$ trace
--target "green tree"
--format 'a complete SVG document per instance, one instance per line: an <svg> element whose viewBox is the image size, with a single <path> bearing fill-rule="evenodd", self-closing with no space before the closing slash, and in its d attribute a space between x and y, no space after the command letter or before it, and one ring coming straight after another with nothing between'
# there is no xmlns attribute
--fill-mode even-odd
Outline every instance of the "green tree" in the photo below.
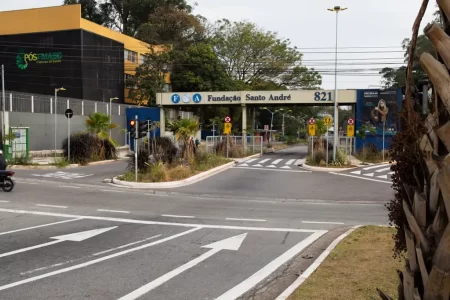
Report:
<svg viewBox="0 0 450 300"><path fill-rule="evenodd" d="M107 140L111 142L114 146L118 146L118 144L109 134L110 129L118 128L118 125L115 123L110 123L110 116L107 114L99 112L96 112L89 115L85 121L85 125L88 132L95 134L102 140Z"/></svg>
<svg viewBox="0 0 450 300"><path fill-rule="evenodd" d="M235 86L232 78L226 73L222 62L218 59L211 46L203 43L190 46L185 53L181 53L174 65L171 77L173 91L181 92L204 91L221 91L234 90Z"/></svg>
<svg viewBox="0 0 450 300"><path fill-rule="evenodd" d="M190 137L196 135L199 129L199 124L196 120L186 119L182 119L177 121L169 123L168 127L171 131L175 133L175 137L178 141L182 141L183 147L182 154L183 152L183 158L192 163L194 156L195 146L191 140L190 142Z"/></svg>
<svg viewBox="0 0 450 300"><path fill-rule="evenodd" d="M289 88L309 88L317 86L321 84L321 79L320 75L309 70L301 64L302 55L296 47L292 47L289 40L279 38L276 33L258 28L256 24L248 22L231 22L225 19L216 23L212 34L211 43L218 57L225 65L225 69L230 76L246 85L260 84L262 82L267 82L278 83L279 89L283 86Z"/></svg>
<svg viewBox="0 0 450 300"><path fill-rule="evenodd" d="M64 0L64 5L73 4L81 4L82 6L83 17L89 20L131 36L135 36L141 26L150 20L160 7L169 6L173 7L179 10L191 12L192 8L185 0L106 0Z"/></svg>
<svg viewBox="0 0 450 300"><path fill-rule="evenodd" d="M146 54L146 58L142 64L136 68L136 73L133 79L130 80L127 84L130 88L130 92L129 97L137 101L148 100L148 106L156 106L156 93L160 93L166 91L166 83L165 79L169 71L170 66L172 62L173 53L170 49L170 46L160 46L157 48L153 48L149 49L149 53Z"/></svg>

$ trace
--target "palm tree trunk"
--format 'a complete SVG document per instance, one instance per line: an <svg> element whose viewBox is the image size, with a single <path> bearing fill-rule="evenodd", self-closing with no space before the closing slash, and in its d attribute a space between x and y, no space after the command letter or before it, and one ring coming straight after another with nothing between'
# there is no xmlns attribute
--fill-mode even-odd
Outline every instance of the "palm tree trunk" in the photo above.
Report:
<svg viewBox="0 0 450 300"><path fill-rule="evenodd" d="M430 39L439 54L439 61L427 53L421 55L420 62L432 83L435 97L431 110L426 119L414 110L413 103L421 98L411 90L412 64L417 33L423 15L429 0L424 0L414 26L409 55L405 107L402 119L402 131L395 139L395 143L391 151L397 164L391 168L395 171L393 187L396 191L396 198L389 206L391 220L395 223L398 230L396 242L397 252L405 248L407 252L404 271L399 273L399 300L434 300L450 298L450 183L450 77L447 69L450 65L450 39L445 32L436 25L426 27L425 33ZM450 0L438 0L444 23L449 25L450 9ZM391 299L386 295L378 289L381 299ZM449 32L448 26L444 31Z"/></svg>

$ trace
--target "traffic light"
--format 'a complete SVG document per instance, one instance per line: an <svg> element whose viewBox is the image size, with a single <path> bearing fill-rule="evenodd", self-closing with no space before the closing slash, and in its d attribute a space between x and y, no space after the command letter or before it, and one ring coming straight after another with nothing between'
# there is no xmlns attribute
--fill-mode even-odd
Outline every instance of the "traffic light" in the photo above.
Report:
<svg viewBox="0 0 450 300"><path fill-rule="evenodd" d="M136 138L136 122L135 120L131 120L130 123L130 134L131 138Z"/></svg>
<svg viewBox="0 0 450 300"><path fill-rule="evenodd" d="M138 121L138 133L137 137L138 139L141 138L146 137L148 130L148 121Z"/></svg>

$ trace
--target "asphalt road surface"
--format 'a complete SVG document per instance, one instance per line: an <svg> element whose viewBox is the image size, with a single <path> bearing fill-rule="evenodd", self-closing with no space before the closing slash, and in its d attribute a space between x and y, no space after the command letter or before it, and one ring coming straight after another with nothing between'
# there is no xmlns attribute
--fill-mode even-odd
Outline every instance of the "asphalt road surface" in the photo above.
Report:
<svg viewBox="0 0 450 300"><path fill-rule="evenodd" d="M198 183L171 191L129 190L102 183L102 179L122 173L125 162L63 170L66 175L56 176L57 170L17 170L17 184L13 193L0 193L0 299L121 299L184 300L213 299L223 300L240 299L273 300L306 269L331 241L352 226L367 224L387 225L387 213L383 205L393 195L386 183L367 176L347 173L343 175L308 171L297 166L296 161L305 157L304 147L294 147L274 154L263 156L234 167Z"/></svg>

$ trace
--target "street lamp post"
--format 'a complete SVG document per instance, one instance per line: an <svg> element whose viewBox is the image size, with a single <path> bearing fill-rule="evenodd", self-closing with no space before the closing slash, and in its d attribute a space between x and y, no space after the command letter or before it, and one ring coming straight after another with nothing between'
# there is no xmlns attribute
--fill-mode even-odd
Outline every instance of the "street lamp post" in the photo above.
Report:
<svg viewBox="0 0 450 300"><path fill-rule="evenodd" d="M57 147L57 93L60 91L65 91L66 89L62 87L60 88L55 89L55 108L54 115L55 113L54 120L54 145L55 157L56 159Z"/></svg>
<svg viewBox="0 0 450 300"><path fill-rule="evenodd" d="M338 100L337 79L337 61L338 49L337 51L338 43L338 13L347 9L339 6L334 6L333 8L329 8L328 10L336 13L336 36L335 57L335 80L334 113L334 140L333 153L333 157L334 161L336 159L337 147L339 141L339 137L336 133L336 129L338 128Z"/></svg>
<svg viewBox="0 0 450 300"><path fill-rule="evenodd" d="M119 99L118 97L116 97L108 99L110 100L109 111L110 122L109 122L111 125L112 121L112 101L116 100L120 100ZM109 131L109 135L111 138L111 128Z"/></svg>
<svg viewBox="0 0 450 300"><path fill-rule="evenodd" d="M285 115L286 115L291 112L293 111L291 110L287 110L287 112L283 113L281 113L283 117L282 122L282 134L284 138L285 135ZM285 110L282 108L281 108L278 110L274 112L283 111Z"/></svg>
<svg viewBox="0 0 450 300"><path fill-rule="evenodd" d="M278 111L273 111L273 112L266 107L262 107L263 110L266 110L270 112L271 114L271 120L270 129L269 142L272 141L272 134L273 122L273 118L274 114Z"/></svg>

